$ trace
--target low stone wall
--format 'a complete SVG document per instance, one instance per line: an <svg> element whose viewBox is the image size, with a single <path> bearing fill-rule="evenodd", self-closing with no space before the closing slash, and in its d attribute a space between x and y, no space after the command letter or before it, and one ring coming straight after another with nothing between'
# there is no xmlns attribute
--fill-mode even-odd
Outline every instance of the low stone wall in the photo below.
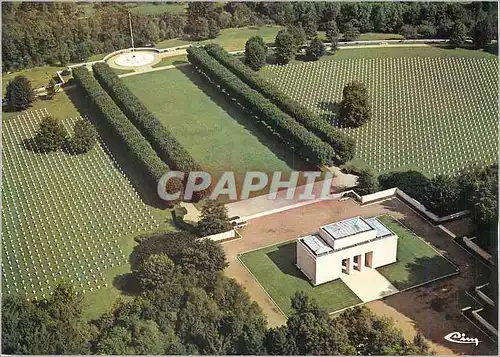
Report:
<svg viewBox="0 0 500 357"><path fill-rule="evenodd" d="M495 264L495 263L492 258L492 255L483 250L483 249L473 242L473 238L462 237L463 241L466 246L486 260L488 260L490 263Z"/></svg>
<svg viewBox="0 0 500 357"><path fill-rule="evenodd" d="M343 194L349 193L349 195L355 197L356 200L362 204L366 204L377 201L390 198L396 196L398 197L411 206L416 210L427 217L433 224L439 224L465 216L470 213L468 210L457 212L446 216L440 217L433 213L418 201L414 199L403 191L398 188L392 188L381 191L372 194L361 196L352 190L348 191Z"/></svg>

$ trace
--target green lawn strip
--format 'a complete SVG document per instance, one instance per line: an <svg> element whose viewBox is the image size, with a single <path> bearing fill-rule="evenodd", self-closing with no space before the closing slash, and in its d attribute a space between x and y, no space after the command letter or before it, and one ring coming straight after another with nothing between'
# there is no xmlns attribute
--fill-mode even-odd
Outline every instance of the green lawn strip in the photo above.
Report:
<svg viewBox="0 0 500 357"><path fill-rule="evenodd" d="M390 216L383 216L378 218L398 236L397 262L377 269L383 275L397 288L401 290L409 288L456 272L456 267L415 234L402 225Z"/></svg>
<svg viewBox="0 0 500 357"><path fill-rule="evenodd" d="M159 62L151 67L155 68L172 65L185 64L189 63L187 59L187 55L177 55L179 56L166 57L164 58Z"/></svg>
<svg viewBox="0 0 500 357"><path fill-rule="evenodd" d="M273 43L277 33L281 27L279 26L263 26L259 27L255 26L250 27L234 28L225 29L221 30L220 35L216 38L212 40L196 41L187 41L178 39L162 41L156 44L155 48L166 48L179 46L189 44L202 44L212 42L217 43L224 47L228 51L235 51L244 49L246 41L253 36L261 36L266 43Z"/></svg>
<svg viewBox="0 0 500 357"><path fill-rule="evenodd" d="M296 267L296 241L283 243L242 254L240 259L282 310L289 316L291 312L290 299L296 291L303 291L316 300L320 306L330 313L362 302L340 279L315 287L312 286L305 275Z"/></svg>
<svg viewBox="0 0 500 357"><path fill-rule="evenodd" d="M400 34L386 33L362 33L357 40L352 42L360 41L377 40L401 40L405 38ZM326 41L326 36L325 31L318 31L318 36L321 40ZM342 35L339 41L343 41Z"/></svg>
<svg viewBox="0 0 500 357"><path fill-rule="evenodd" d="M239 110L212 86L203 80L188 66L183 68L149 73L123 78L124 81L134 93L160 120L177 138L193 157L206 169L213 173L219 173L227 170L243 173L250 170L277 171L289 172L294 167L298 168L303 167L302 161L294 156L274 138L268 135L251 119ZM257 135L256 132L263 131L263 135Z"/></svg>

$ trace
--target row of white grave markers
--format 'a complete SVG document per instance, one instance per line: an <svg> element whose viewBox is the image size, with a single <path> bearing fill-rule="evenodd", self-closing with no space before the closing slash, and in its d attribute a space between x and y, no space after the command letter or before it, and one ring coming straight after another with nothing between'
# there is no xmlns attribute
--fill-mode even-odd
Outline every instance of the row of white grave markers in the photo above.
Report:
<svg viewBox="0 0 500 357"><path fill-rule="evenodd" d="M357 140L356 156L378 171L389 171L402 166L417 167L430 174L454 174L471 164L487 164L496 161L498 149L497 103L498 93L498 67L496 59L453 57L446 58L416 57L394 58L346 59L268 67L270 81L277 85L280 89L312 110L337 125L335 106L341 101L343 86L353 80L359 80L368 87L373 112L372 121L356 129L341 129Z"/></svg>
<svg viewBox="0 0 500 357"><path fill-rule="evenodd" d="M95 289L106 285L105 270L129 262L121 247L120 241L125 236L158 228L158 223L141 200L101 139L92 151L84 155L73 155L61 152L42 154L36 152L36 145L32 140L41 119L49 114L44 110L26 112L15 118L8 118L2 126L3 152L2 267L2 282L5 293L15 292L25 294L29 299L45 298L59 279L67 279L82 291ZM78 118L63 120L66 130L71 133L73 124Z"/></svg>

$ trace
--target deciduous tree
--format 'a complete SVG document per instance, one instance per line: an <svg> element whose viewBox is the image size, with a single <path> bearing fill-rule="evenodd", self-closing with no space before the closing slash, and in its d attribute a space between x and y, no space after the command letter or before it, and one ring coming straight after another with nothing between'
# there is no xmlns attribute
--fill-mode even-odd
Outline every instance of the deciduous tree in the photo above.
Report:
<svg viewBox="0 0 500 357"><path fill-rule="evenodd" d="M354 81L349 83L344 87L342 100L340 104L340 122L343 127L358 127L369 121L371 118L371 109L368 95L368 91L365 85L358 81Z"/></svg>
<svg viewBox="0 0 500 357"><path fill-rule="evenodd" d="M267 53L267 49L262 37L258 36L254 36L247 41L245 45L245 60L247 65L251 68L256 71L262 68L266 63Z"/></svg>
<svg viewBox="0 0 500 357"><path fill-rule="evenodd" d="M215 200L207 199L202 208L201 213L201 218L198 224L198 228L201 236L206 236L224 232L229 230L231 227L227 214L227 210L223 204Z"/></svg>
<svg viewBox="0 0 500 357"><path fill-rule="evenodd" d="M35 94L30 82L26 77L19 75L7 84L6 93L6 99L9 110L14 111L25 110L30 107L32 103L35 99Z"/></svg>
<svg viewBox="0 0 500 357"><path fill-rule="evenodd" d="M87 120L82 119L77 121L74 125L73 130L73 135L69 142L70 147L72 151L78 154L83 154L89 152L95 145L97 141L97 133L93 125Z"/></svg>
<svg viewBox="0 0 500 357"><path fill-rule="evenodd" d="M306 55L309 59L313 60L317 60L325 54L325 46L323 42L316 37L310 42L306 50Z"/></svg>
<svg viewBox="0 0 500 357"><path fill-rule="evenodd" d="M37 144L39 150L43 152L48 152L55 151L59 149L65 144L67 137L67 132L61 120L52 116L48 116L43 118L39 125L39 127L35 136L35 141Z"/></svg>

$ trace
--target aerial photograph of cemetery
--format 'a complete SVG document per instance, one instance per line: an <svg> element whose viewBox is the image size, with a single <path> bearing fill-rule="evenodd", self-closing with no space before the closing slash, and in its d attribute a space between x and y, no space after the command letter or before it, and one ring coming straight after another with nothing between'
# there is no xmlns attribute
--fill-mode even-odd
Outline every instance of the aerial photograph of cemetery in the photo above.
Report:
<svg viewBox="0 0 500 357"><path fill-rule="evenodd" d="M193 2L2 1L1 240L1 353L17 355L498 355L498 192L499 114L498 3L494 1L443 2L303 1Z"/></svg>

